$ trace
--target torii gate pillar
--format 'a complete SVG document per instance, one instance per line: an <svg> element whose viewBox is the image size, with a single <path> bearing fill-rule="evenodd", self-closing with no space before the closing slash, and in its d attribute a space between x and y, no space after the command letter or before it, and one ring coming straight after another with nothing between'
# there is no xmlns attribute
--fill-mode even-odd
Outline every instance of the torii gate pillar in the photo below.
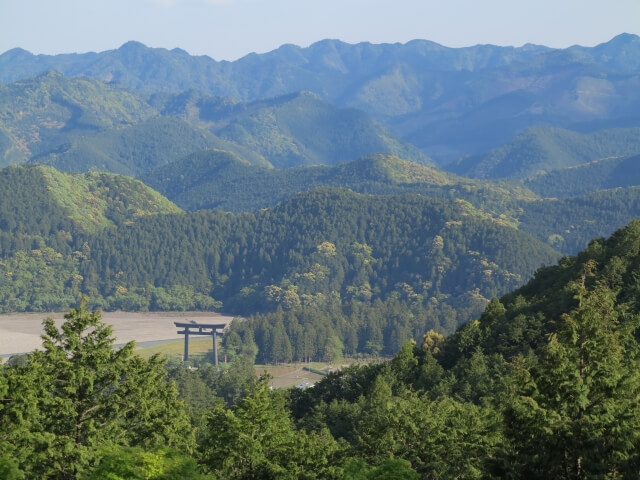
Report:
<svg viewBox="0 0 640 480"><path fill-rule="evenodd" d="M193 321L189 323L181 322L174 322L175 326L184 330L178 330L178 334L183 334L185 337L183 361L187 361L189 357L189 335L211 335L213 343L214 362L217 367L218 365L217 329L223 330L226 326L226 324L200 324Z"/></svg>

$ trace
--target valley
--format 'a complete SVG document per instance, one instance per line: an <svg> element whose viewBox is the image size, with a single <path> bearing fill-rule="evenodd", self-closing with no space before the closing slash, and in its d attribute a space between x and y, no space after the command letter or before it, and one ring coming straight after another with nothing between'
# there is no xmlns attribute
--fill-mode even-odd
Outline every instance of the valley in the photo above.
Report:
<svg viewBox="0 0 640 480"><path fill-rule="evenodd" d="M635 478L640 470L640 346L640 89L640 36L622 34L593 47L552 48L538 45L447 47L423 39L383 45L323 40L302 48L292 45L226 62L131 41L112 51L38 56L17 48L0 54L0 473L2 479L203 479L556 478ZM172 322L193 320L228 324L218 346L223 363L212 365L210 340L194 342L193 357L181 362L182 337Z"/></svg>

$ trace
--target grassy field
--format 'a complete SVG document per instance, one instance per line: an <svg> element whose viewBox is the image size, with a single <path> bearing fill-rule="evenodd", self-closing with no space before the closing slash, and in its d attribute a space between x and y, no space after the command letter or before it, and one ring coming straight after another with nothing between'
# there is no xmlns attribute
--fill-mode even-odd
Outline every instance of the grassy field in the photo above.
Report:
<svg viewBox="0 0 640 480"><path fill-rule="evenodd" d="M354 362L347 360L342 364L338 366L322 362L301 363L282 365L255 365L256 375L267 373L272 377L270 384L273 388L288 388L303 385L312 385L320 380L325 376L314 372L321 371L326 373L349 365ZM155 354L170 358L181 359L183 354L184 342L181 340L177 341L158 342L152 345L143 345L135 351L142 357L148 358ZM212 346L210 338L189 339L189 354L194 359L199 359L206 355L211 355ZM224 362L224 357L220 349L219 361Z"/></svg>
<svg viewBox="0 0 640 480"><path fill-rule="evenodd" d="M144 358L148 358L156 354L163 356L174 357L182 357L184 350L184 340L171 340L173 341L151 342L141 345L136 349L136 353ZM189 355L198 356L208 353L212 350L212 340L209 336L205 338L189 338Z"/></svg>
<svg viewBox="0 0 640 480"><path fill-rule="evenodd" d="M352 359L345 359L341 365L333 365L323 362L300 363L279 365L255 365L256 374L260 375L266 372L272 377L270 384L273 388L288 388L298 386L305 386L314 384L320 380L328 373L358 362ZM143 357L148 358L156 354L181 360L183 354L184 344L183 340L174 341L158 342L151 345L141 345L135 352ZM212 345L210 338L198 338L189 340L189 354L192 359L201 359L206 355L211 355ZM219 361L224 363L224 354L219 349ZM315 372L323 372L322 375Z"/></svg>

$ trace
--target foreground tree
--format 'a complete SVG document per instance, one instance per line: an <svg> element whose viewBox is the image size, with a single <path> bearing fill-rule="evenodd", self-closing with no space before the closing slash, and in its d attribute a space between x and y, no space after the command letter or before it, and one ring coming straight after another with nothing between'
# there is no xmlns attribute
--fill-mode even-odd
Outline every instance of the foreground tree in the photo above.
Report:
<svg viewBox="0 0 640 480"><path fill-rule="evenodd" d="M507 473L511 478L636 478L640 467L640 351L634 334L639 322L638 315L632 315L616 302L614 293L603 285L588 293L583 279L576 287L579 304L577 308L560 319L558 331L550 336L538 359L519 360L515 362L515 379L518 385L517 394L506 412L506 434L509 451L505 462Z"/></svg>
<svg viewBox="0 0 640 480"><path fill-rule="evenodd" d="M256 383L252 392L229 410L221 401L207 415L207 425L200 444L200 453L201 461L207 470L218 477L229 480L238 479L336 479L344 477L339 465L342 454L338 444L326 430L316 433L309 433L295 428L288 412L281 392L270 392L266 379L262 378Z"/></svg>
<svg viewBox="0 0 640 480"><path fill-rule="evenodd" d="M0 445L16 458L27 478L76 478L89 466L95 463L100 448L106 445L126 445L147 448L162 444L190 451L194 443L192 431L182 403L178 401L175 386L165 381L166 374L162 361L155 357L145 360L133 354L134 342L115 350L111 328L102 322L100 312L87 312L84 303L79 308L69 311L60 330L50 318L44 321L43 350L32 353L26 365L6 368L1 373L6 391L0 413Z"/></svg>
<svg viewBox="0 0 640 480"><path fill-rule="evenodd" d="M200 473L196 461L191 457L176 450L163 447L150 450L144 450L140 448L119 446L107 448L101 451L99 463L96 467L89 470L82 476L83 480L199 480L214 479Z"/></svg>

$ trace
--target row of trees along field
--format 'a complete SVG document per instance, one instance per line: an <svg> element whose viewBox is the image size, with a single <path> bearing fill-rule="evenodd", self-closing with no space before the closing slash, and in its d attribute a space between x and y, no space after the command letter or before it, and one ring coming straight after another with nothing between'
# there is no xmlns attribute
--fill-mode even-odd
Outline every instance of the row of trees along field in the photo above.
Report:
<svg viewBox="0 0 640 480"><path fill-rule="evenodd" d="M12 360L0 370L0 472L4 478L191 479L235 479L258 478L286 479L549 478L636 478L640 467L640 366L639 329L640 221L636 221L607 240L596 240L581 254L539 271L531 282L513 293L491 301L483 315L446 338L431 329L417 342L407 341L391 361L347 368L328 376L308 390L271 391L265 378L255 379L247 352L239 351L230 369L163 369L160 359L143 360L135 355L130 345L114 350L110 329L101 323L99 313L90 313L83 306L70 312L60 330L46 320L43 350Z"/></svg>

